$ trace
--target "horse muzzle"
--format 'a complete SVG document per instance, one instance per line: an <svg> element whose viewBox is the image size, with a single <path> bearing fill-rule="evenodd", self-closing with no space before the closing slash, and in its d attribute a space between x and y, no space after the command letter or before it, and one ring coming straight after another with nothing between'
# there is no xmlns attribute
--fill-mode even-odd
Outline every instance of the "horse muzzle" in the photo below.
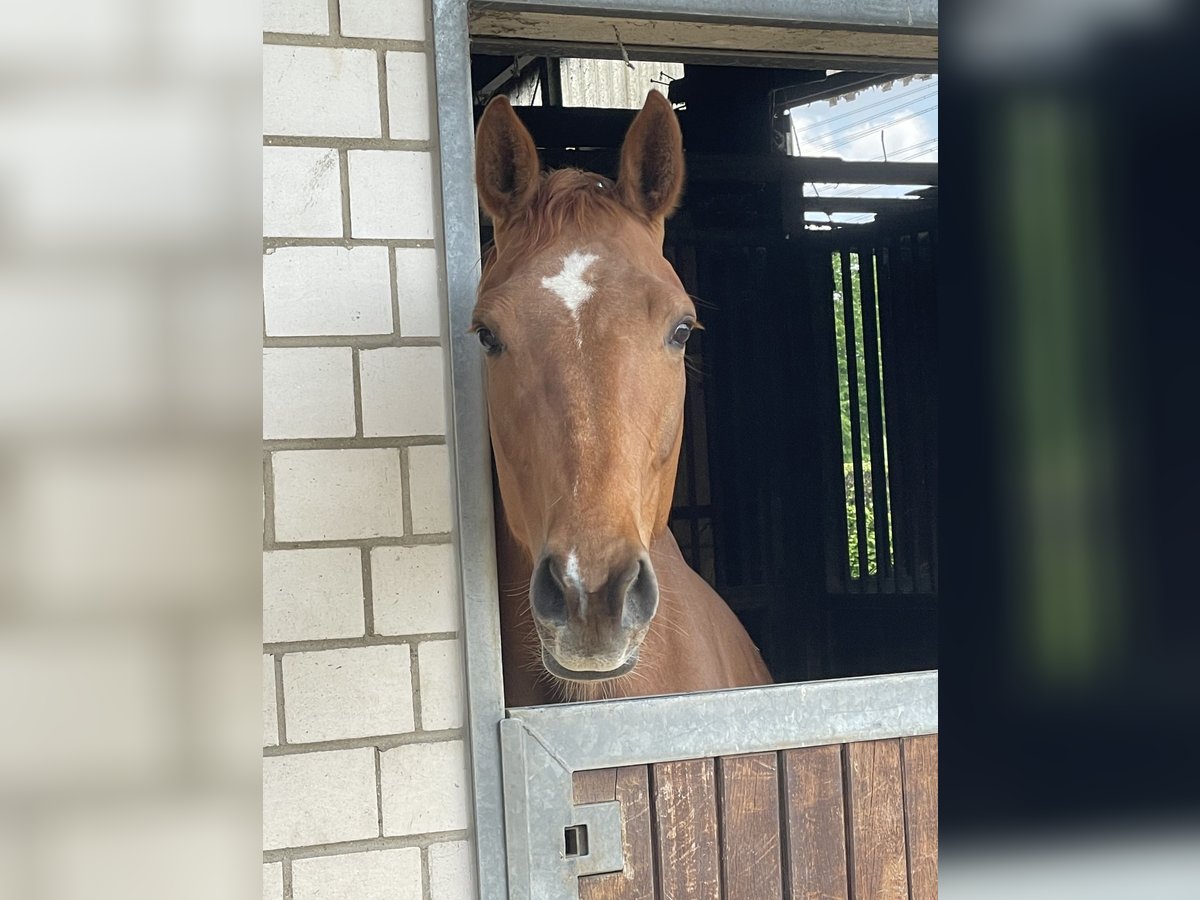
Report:
<svg viewBox="0 0 1200 900"><path fill-rule="evenodd" d="M530 587L531 610L541 642L543 665L555 677L577 681L607 680L628 674L637 663L639 648L657 608L659 595L656 577L648 555L644 551L630 552L590 582L598 587L589 591L578 560L571 554L562 557L547 553L542 556L535 568Z"/></svg>

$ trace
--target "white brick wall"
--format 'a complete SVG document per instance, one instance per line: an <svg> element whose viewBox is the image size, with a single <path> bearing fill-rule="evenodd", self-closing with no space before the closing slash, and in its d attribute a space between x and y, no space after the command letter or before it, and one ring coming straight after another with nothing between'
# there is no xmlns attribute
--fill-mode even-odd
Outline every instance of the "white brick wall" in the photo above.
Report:
<svg viewBox="0 0 1200 900"><path fill-rule="evenodd" d="M359 238L431 239L433 235L432 170L431 154L421 151L383 150L352 150L348 153L352 236Z"/></svg>
<svg viewBox="0 0 1200 900"><path fill-rule="evenodd" d="M296 237L341 237L343 232L339 159L335 149L297 147L265 146L263 150L263 227L265 236Z"/></svg>
<svg viewBox="0 0 1200 900"><path fill-rule="evenodd" d="M359 358L362 389L363 433L367 436L443 435L446 429L443 362L444 354L440 347L387 347L374 350L364 350Z"/></svg>
<svg viewBox="0 0 1200 900"><path fill-rule="evenodd" d="M448 532L451 524L451 509L448 453L444 446L418 446L409 449L410 489L413 528L416 533Z"/></svg>
<svg viewBox="0 0 1200 900"><path fill-rule="evenodd" d="M263 353L263 436L268 439L338 437L353 436L356 428L351 348L314 348L266 348Z"/></svg>
<svg viewBox="0 0 1200 900"><path fill-rule="evenodd" d="M412 731L415 724L409 647L401 644L295 653L284 655L282 669L286 705L285 724L288 740L293 743L325 741L352 737L399 734Z"/></svg>
<svg viewBox="0 0 1200 900"><path fill-rule="evenodd" d="M263 864L263 900L283 900L282 862Z"/></svg>
<svg viewBox="0 0 1200 900"><path fill-rule="evenodd" d="M327 0L262 0L263 31L270 32L318 35L329 33L329 5Z"/></svg>
<svg viewBox="0 0 1200 900"><path fill-rule="evenodd" d="M467 900L476 896L471 874L459 596L453 547L446 409L444 306L433 183L436 167L426 4L416 0L265 0L263 9L264 439L263 776L264 900Z"/></svg>
<svg viewBox="0 0 1200 900"><path fill-rule="evenodd" d="M386 65L390 134L391 138L423 141L429 138L430 122L426 55L422 53L400 52L389 52L386 57Z"/></svg>
<svg viewBox="0 0 1200 900"><path fill-rule="evenodd" d="M395 265L397 278L400 333L406 337L427 336L438 336L441 332L441 304L434 301L439 297L436 258L433 250L418 248L396 248L395 253Z"/></svg>
<svg viewBox="0 0 1200 900"><path fill-rule="evenodd" d="M420 692L420 704L422 724L425 729L432 730L458 728L462 726L464 706L461 647L458 640L425 641L419 645Z"/></svg>
<svg viewBox="0 0 1200 900"><path fill-rule="evenodd" d="M272 746L278 744L278 716L274 659L271 655L263 655L262 662L263 695L262 700L263 728L263 746Z"/></svg>
<svg viewBox="0 0 1200 900"><path fill-rule="evenodd" d="M459 626L459 609L452 548L448 543L424 546L402 547L378 547L371 551L374 598L374 623L377 634L402 635L456 631ZM421 603L413 603L410 598L416 596L422 598Z"/></svg>
<svg viewBox="0 0 1200 900"><path fill-rule="evenodd" d="M265 134L302 136L381 137L381 119L378 98L378 72L377 55L373 50L276 45L265 45L263 49L263 126Z"/></svg>
<svg viewBox="0 0 1200 900"><path fill-rule="evenodd" d="M269 643L353 637L365 635L361 551L356 548L319 548L265 552L263 564L263 639Z"/></svg>
<svg viewBox="0 0 1200 900"><path fill-rule="evenodd" d="M267 336L384 335L393 332L393 322L388 252L387 247L369 246L365 247L282 247L263 257L265 323ZM422 299L436 310L436 284L432 250L414 249L396 252L428 254L432 277L424 281ZM435 321L432 332L415 329L412 334L439 334Z"/></svg>
<svg viewBox="0 0 1200 900"><path fill-rule="evenodd" d="M383 826L385 835L405 835L430 832L449 831L465 828L468 823L464 744L461 740L400 746L380 754L381 777L383 790Z"/></svg>
<svg viewBox="0 0 1200 900"><path fill-rule="evenodd" d="M378 835L378 816L374 749L367 748L270 756L264 759L263 776L263 825L264 849L296 847L371 838Z"/></svg>
<svg viewBox="0 0 1200 900"><path fill-rule="evenodd" d="M345 855L298 859L293 864L293 883L292 900L422 900L422 875L421 852L419 848L410 847Z"/></svg>
<svg viewBox="0 0 1200 900"><path fill-rule="evenodd" d="M340 5L342 33L347 36L388 38L421 41L425 39L427 12L423 3L415 3L410 0L402 2L390 2L386 0L341 0Z"/></svg>
<svg viewBox="0 0 1200 900"><path fill-rule="evenodd" d="M392 449L314 449L273 453L276 539L283 541L310 541L403 536L402 512L401 453Z"/></svg>

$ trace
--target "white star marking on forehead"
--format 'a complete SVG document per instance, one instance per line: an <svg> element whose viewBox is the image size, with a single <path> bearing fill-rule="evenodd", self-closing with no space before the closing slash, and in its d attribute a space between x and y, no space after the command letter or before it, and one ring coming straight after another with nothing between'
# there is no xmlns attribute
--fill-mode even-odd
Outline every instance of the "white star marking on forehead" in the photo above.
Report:
<svg viewBox="0 0 1200 900"><path fill-rule="evenodd" d="M580 307L592 296L594 289L583 277L587 269L599 259L596 255L575 250L563 258L561 271L553 277L547 276L542 279L542 286L554 292L578 323Z"/></svg>

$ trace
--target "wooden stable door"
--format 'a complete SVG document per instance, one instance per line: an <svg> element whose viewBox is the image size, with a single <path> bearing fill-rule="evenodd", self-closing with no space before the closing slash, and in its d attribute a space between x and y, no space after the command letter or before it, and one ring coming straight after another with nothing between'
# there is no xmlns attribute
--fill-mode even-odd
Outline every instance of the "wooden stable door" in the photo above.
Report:
<svg viewBox="0 0 1200 900"><path fill-rule="evenodd" d="M775 898L878 898L882 900L930 900L937 897L937 735L802 748L776 752L676 761L574 773L574 794L577 805L616 800L622 809L624 868L619 872L580 877L579 896L582 900L768 900Z"/></svg>
<svg viewBox="0 0 1200 900"><path fill-rule="evenodd" d="M787 898L925 900L937 897L937 786L936 673L916 673L681 696L512 711L506 722L505 761L511 897L593 900L771 900ZM615 761L624 753L629 764L590 766L593 760ZM724 753L725 746L748 752ZM848 740L828 739L839 732Z"/></svg>

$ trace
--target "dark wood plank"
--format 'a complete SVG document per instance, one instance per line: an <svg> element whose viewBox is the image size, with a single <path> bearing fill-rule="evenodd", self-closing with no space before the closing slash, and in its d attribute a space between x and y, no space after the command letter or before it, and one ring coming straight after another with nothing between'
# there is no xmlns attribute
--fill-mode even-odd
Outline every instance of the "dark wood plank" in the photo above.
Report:
<svg viewBox="0 0 1200 900"><path fill-rule="evenodd" d="M938 738L936 734L902 739L901 744L909 876L911 900L938 900Z"/></svg>
<svg viewBox="0 0 1200 900"><path fill-rule="evenodd" d="M656 863L660 887L659 900L719 900L721 894L714 762L711 758L653 764L652 774L656 843Z"/></svg>
<svg viewBox="0 0 1200 900"><path fill-rule="evenodd" d="M776 753L762 753L717 759L717 778L725 900L776 900L782 896L780 853L779 789Z"/></svg>
<svg viewBox="0 0 1200 900"><path fill-rule="evenodd" d="M840 744L785 751L782 755L783 765L785 812L786 896L795 900L845 900L848 895L846 836L844 812L842 758Z"/></svg>
<svg viewBox="0 0 1200 900"><path fill-rule="evenodd" d="M851 875L855 897L876 900L909 900L899 739L852 743L846 746L851 844Z"/></svg>
<svg viewBox="0 0 1200 900"><path fill-rule="evenodd" d="M625 865L622 872L587 876L579 879L579 900L654 900L653 849L649 795L648 772L647 766L632 766L606 771L614 773L615 799L621 803L623 826L623 842ZM576 772L576 799L579 803L580 787Z"/></svg>
<svg viewBox="0 0 1200 900"><path fill-rule="evenodd" d="M615 783L617 769L609 769L578 771L573 774L574 803L579 804L611 801L615 799Z"/></svg>

